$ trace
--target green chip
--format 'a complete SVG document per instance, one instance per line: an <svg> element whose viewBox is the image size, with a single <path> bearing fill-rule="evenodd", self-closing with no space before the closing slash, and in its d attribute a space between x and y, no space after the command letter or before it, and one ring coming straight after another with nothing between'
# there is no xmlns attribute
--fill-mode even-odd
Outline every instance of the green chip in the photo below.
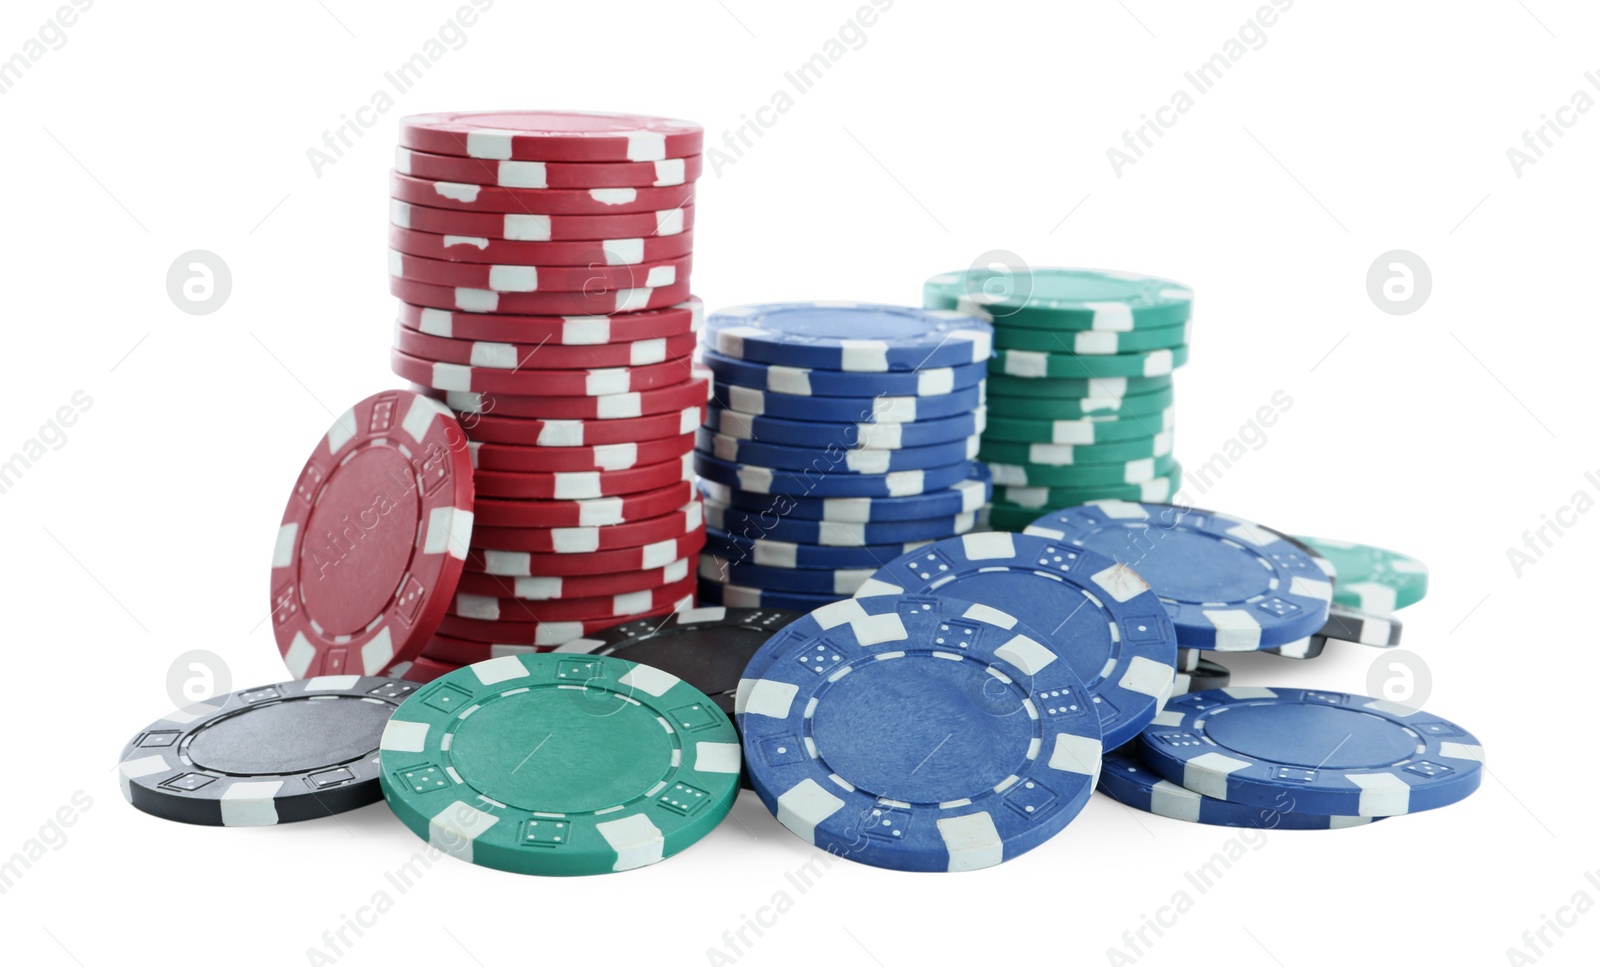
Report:
<svg viewBox="0 0 1600 967"><path fill-rule="evenodd" d="M985 444L1000 441L1026 444L1039 443L1078 445L1138 440L1171 430L1173 425L1173 410L1169 408L1156 414L1134 415L1117 418L1092 418L1073 420L1044 420L1022 419L996 415L991 403L982 440Z"/></svg>
<svg viewBox="0 0 1600 967"><path fill-rule="evenodd" d="M728 717L705 695L668 673L613 657L549 653L499 657L458 669L422 687L398 708L383 734L379 752L383 792L390 807L408 828L442 851L472 863L505 871L543 875L583 875L635 869L674 855L710 833L728 813L738 791L741 760L739 740Z"/></svg>
<svg viewBox="0 0 1600 967"><path fill-rule="evenodd" d="M1039 421L1059 420L1112 419L1154 415L1171 406L1174 399L1174 392L1169 388L1163 391L1119 398L1092 397L1079 399L1058 399L1043 397L1019 397L991 395L988 400L988 410L998 416Z"/></svg>
<svg viewBox="0 0 1600 967"><path fill-rule="evenodd" d="M1061 378L1086 379L1105 377L1138 377L1147 378L1167 375L1188 361L1188 346L1179 346L1172 349L1153 350L1149 352L1094 356L997 349L989 362L989 373L1038 380Z"/></svg>
<svg viewBox="0 0 1600 967"><path fill-rule="evenodd" d="M1097 270L1060 268L1002 269L974 269L936 275L923 284L924 305L929 308L955 309L992 319L998 326L1022 326L1046 329L1125 331L1147 327L1170 327L1189 321L1194 293L1187 286L1157 277Z"/></svg>
<svg viewBox="0 0 1600 967"><path fill-rule="evenodd" d="M1038 466L1073 466L1124 462L1141 458L1164 456L1172 452L1173 439L1170 432L1163 431L1146 438L1123 441L1077 445L1033 442L1025 443L986 439L979 448L978 459L1005 464L1028 464Z"/></svg>
<svg viewBox="0 0 1600 967"><path fill-rule="evenodd" d="M990 371L986 379L986 389L988 397L1003 396L1022 398L1079 399L1090 397L1118 399L1172 389L1172 376L1124 378L1044 379L1008 376Z"/></svg>
<svg viewBox="0 0 1600 967"><path fill-rule="evenodd" d="M1330 561L1336 572L1334 600L1340 604L1366 611L1389 613L1419 602L1425 597L1428 586L1428 569L1421 561L1394 551L1367 545L1304 536L1296 538Z"/></svg>
<svg viewBox="0 0 1600 967"><path fill-rule="evenodd" d="M992 528L999 530L1020 531L1046 513L1099 500L1129 500L1150 503L1162 503L1170 500L1180 485L1182 473L1181 465L1175 464L1170 473L1139 484L1117 484L1075 489L1069 488L1053 488L997 487L994 502L989 505L987 521Z"/></svg>
<svg viewBox="0 0 1600 967"><path fill-rule="evenodd" d="M1091 488L1117 484L1140 484L1171 473L1176 463L1171 454L1161 457L1140 459L1124 462L1067 466L1042 466L1023 464L988 463L995 485L1008 487Z"/></svg>
<svg viewBox="0 0 1600 967"><path fill-rule="evenodd" d="M1099 330L1057 331L997 325L992 335L995 348L1083 355L1100 355L1123 354L1178 347L1187 343L1189 327L1187 323L1179 326L1141 329L1125 332L1116 332Z"/></svg>

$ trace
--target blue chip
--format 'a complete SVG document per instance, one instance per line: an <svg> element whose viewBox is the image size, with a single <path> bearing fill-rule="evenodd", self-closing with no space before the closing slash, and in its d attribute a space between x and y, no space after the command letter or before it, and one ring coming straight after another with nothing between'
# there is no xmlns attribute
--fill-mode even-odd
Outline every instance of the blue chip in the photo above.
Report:
<svg viewBox="0 0 1600 967"><path fill-rule="evenodd" d="M802 520L853 523L859 524L918 520L978 512L986 505L993 491L991 475L983 462L968 463L966 475L954 484L916 495L872 498L831 498L816 496L758 493L741 488L737 485L703 480L699 488L707 498L743 510L765 515Z"/></svg>
<svg viewBox="0 0 1600 967"><path fill-rule="evenodd" d="M798 420L754 415L713 404L708 408L705 425L714 432L739 439L791 446L815 447L819 440L831 441L841 446L878 450L894 450L963 441L984 431L987 412L982 408L950 417L910 423L888 423Z"/></svg>
<svg viewBox="0 0 1600 967"><path fill-rule="evenodd" d="M810 446L795 446L745 440L718 434L702 426L696 433L696 445L699 450L731 463L830 474L885 474L906 470L916 470L945 466L974 459L978 454L979 438L975 436L956 442L893 450L883 449L855 449L842 439L816 434Z"/></svg>
<svg viewBox="0 0 1600 967"><path fill-rule="evenodd" d="M858 598L910 593L947 595L1005 611L1042 632L1090 689L1110 748L1130 740L1152 720L1171 694L1177 650L1172 624L1161 602L1136 573L1099 554L1044 538L996 532L970 534L937 542L888 564L855 592Z"/></svg>
<svg viewBox="0 0 1600 967"><path fill-rule="evenodd" d="M797 302L739 306L717 311L706 317L704 342L725 356L749 361L830 370L876 373L919 370L985 362L992 352L992 327L985 322L957 312L855 302Z"/></svg>
<svg viewBox="0 0 1600 967"><path fill-rule="evenodd" d="M928 542L904 544L840 546L825 546L792 543L733 535L707 526L705 552L715 555L730 564L753 564L771 568L810 569L862 568L874 570Z"/></svg>
<svg viewBox="0 0 1600 967"><path fill-rule="evenodd" d="M789 592L732 585L701 577L698 583L701 603L743 608L771 608L806 613L824 605L847 599L848 595L813 594L804 592Z"/></svg>
<svg viewBox="0 0 1600 967"><path fill-rule="evenodd" d="M840 596L850 596L876 571L877 567L804 569L775 567L730 561L707 549L700 557L698 574L701 579L732 585L781 591Z"/></svg>
<svg viewBox="0 0 1600 967"><path fill-rule="evenodd" d="M706 521L711 526L733 535L753 540L766 540L826 546L851 547L878 544L901 544L931 541L966 533L976 526L978 513L970 512L926 520L894 521L879 523L858 523L803 519L779 514L775 508L768 511L754 511L732 506L707 498L703 506Z"/></svg>
<svg viewBox="0 0 1600 967"><path fill-rule="evenodd" d="M711 350L701 352L701 364L712 371L717 380L734 385L796 396L847 397L873 398L880 396L933 397L947 395L964 388L975 387L985 379L989 368L986 362L968 363L960 366L927 368L914 372L862 373L820 369L808 369L749 362L732 358Z"/></svg>
<svg viewBox="0 0 1600 967"><path fill-rule="evenodd" d="M1350 817L1328 816L1243 805L1202 795L1165 780L1145 766L1132 747L1126 746L1105 754L1098 789L1118 802L1143 811L1186 822L1218 826L1297 830L1334 829L1370 824L1375 817Z"/></svg>
<svg viewBox="0 0 1600 967"><path fill-rule="evenodd" d="M1483 748L1464 728L1424 711L1359 695L1297 689L1229 688L1176 698L1140 736L1139 757L1156 773L1195 792L1247 806L1331 816L1371 817L1401 815L1453 804L1469 796L1482 782Z"/></svg>
<svg viewBox="0 0 1600 967"><path fill-rule="evenodd" d="M734 463L697 451L694 455L694 469L702 477L713 482L761 494L818 497L897 497L917 495L954 486L969 476L972 461L963 461L946 466L881 474L825 474L802 470L784 470Z"/></svg>
<svg viewBox="0 0 1600 967"><path fill-rule="evenodd" d="M1045 514L1024 531L1100 552L1134 569L1151 585L1171 613L1180 646L1217 651L1250 651L1287 645L1320 632L1328 618L1333 585L1314 559L1273 530L1236 517L1166 505L1104 500Z"/></svg>
<svg viewBox="0 0 1600 967"><path fill-rule="evenodd" d="M909 596L840 601L797 620L767 641L748 665L736 699L751 784L766 806L797 836L840 856L887 869L952 872L995 866L1041 844L1065 827L1086 804L1101 764L1100 727L1085 686L1044 637L1005 613L953 599Z"/></svg>
<svg viewBox="0 0 1600 967"><path fill-rule="evenodd" d="M972 413L984 404L984 386L977 385L936 396L881 396L868 387L853 396L800 396L737 385L721 380L712 380L712 401L716 404L745 413L777 417L783 419L832 423L912 423L953 417Z"/></svg>

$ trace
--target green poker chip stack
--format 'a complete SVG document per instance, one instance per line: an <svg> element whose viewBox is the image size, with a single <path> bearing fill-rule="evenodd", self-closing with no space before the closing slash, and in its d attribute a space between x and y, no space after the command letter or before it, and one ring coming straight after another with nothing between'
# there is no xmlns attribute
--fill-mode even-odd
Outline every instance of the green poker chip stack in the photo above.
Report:
<svg viewBox="0 0 1600 967"><path fill-rule="evenodd" d="M1177 491L1183 469L1173 456L1173 370L1186 363L1193 292L1181 284L1154 277L1098 270L1040 268L1032 269L972 269L935 276L924 283L924 307L965 312L992 322L995 348L987 382L988 423L978 456L988 464L996 485L988 523L997 530L1021 530L1045 512L1101 498L1165 503Z"/></svg>

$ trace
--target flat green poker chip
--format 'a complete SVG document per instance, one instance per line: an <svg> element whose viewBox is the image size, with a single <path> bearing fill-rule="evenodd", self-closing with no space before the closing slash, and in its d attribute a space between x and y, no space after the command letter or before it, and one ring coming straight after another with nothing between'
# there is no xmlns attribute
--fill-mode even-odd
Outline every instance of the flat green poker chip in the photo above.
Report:
<svg viewBox="0 0 1600 967"><path fill-rule="evenodd" d="M1395 551L1373 546L1330 539L1301 536L1297 538L1331 563L1336 571L1334 602L1371 612L1390 613L1421 601L1427 593L1429 576L1427 566L1421 561Z"/></svg>
<svg viewBox="0 0 1600 967"><path fill-rule="evenodd" d="M516 873L565 876L617 872L650 865L684 850L711 832L728 814L739 789L741 751L733 724L708 696L664 671L617 658L563 653L505 656L460 668L425 685L399 707L383 733L379 751L383 794L391 809L409 829L440 850L477 865Z"/></svg>
<svg viewBox="0 0 1600 967"><path fill-rule="evenodd" d="M952 309L986 318L998 327L1013 326L1045 329L1118 331L1176 326L1190 320L1194 293L1187 287L1167 279L1131 273L1086 269L1054 268L975 268L933 276L923 284L924 305L929 308Z"/></svg>
<svg viewBox="0 0 1600 967"><path fill-rule="evenodd" d="M1111 355L1088 355L996 349L989 362L989 373L1029 379L1090 379L1110 377L1148 378L1170 375L1173 370L1187 363L1189 351L1185 344L1171 349L1157 349L1146 352Z"/></svg>

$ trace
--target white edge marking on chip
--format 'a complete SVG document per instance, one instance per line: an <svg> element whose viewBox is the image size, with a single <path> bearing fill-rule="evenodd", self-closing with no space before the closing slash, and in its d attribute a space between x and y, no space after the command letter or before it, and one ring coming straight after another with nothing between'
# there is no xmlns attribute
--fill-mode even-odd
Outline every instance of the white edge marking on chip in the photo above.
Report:
<svg viewBox="0 0 1600 967"><path fill-rule="evenodd" d="M480 683L487 686L527 676L529 670L515 657L507 656L476 663L470 666Z"/></svg>
<svg viewBox="0 0 1600 967"><path fill-rule="evenodd" d="M675 186L683 184L686 178L686 167L684 158L668 158L655 161L655 176L654 186L659 187Z"/></svg>
<svg viewBox="0 0 1600 967"><path fill-rule="evenodd" d="M955 392L955 373L953 369L948 368L925 369L918 373L916 396L918 397L947 395Z"/></svg>
<svg viewBox="0 0 1600 967"><path fill-rule="evenodd" d="M288 567L294 562L299 526L298 522L291 521L280 526L273 553L272 568L276 569Z"/></svg>
<svg viewBox="0 0 1600 967"><path fill-rule="evenodd" d="M1259 650L1261 626L1251 614L1238 610L1202 610L1203 616L1214 626L1214 650L1234 652Z"/></svg>
<svg viewBox="0 0 1600 967"><path fill-rule="evenodd" d="M359 680L360 676L352 675L331 675L329 676L318 676L305 680L304 692L325 691L339 691L353 689Z"/></svg>
<svg viewBox="0 0 1600 967"><path fill-rule="evenodd" d="M1219 753L1208 751L1185 762L1182 785L1202 794L1221 799L1227 799L1227 778L1233 773L1249 767L1252 763Z"/></svg>
<svg viewBox="0 0 1600 967"><path fill-rule="evenodd" d="M1123 689L1161 699L1164 693L1170 694L1173 686L1173 670L1171 666L1142 657L1135 657L1130 663L1128 670L1118 684Z"/></svg>
<svg viewBox="0 0 1600 967"><path fill-rule="evenodd" d="M317 649L312 645L303 632L297 631L289 647L284 654L284 663L294 677L303 679L317 655Z"/></svg>
<svg viewBox="0 0 1600 967"><path fill-rule="evenodd" d="M936 826L948 852L948 872L959 872L986 868L998 865L1004 860L1004 845L991 815L986 810L936 820Z"/></svg>
<svg viewBox="0 0 1600 967"><path fill-rule="evenodd" d="M853 624L871 617L857 599L845 599L819 608L811 612L809 616L825 631L843 624ZM892 593L904 593L896 588Z"/></svg>
<svg viewBox="0 0 1600 967"><path fill-rule="evenodd" d="M744 714L760 715L776 719L787 718L798 691L797 685L765 679L756 679L748 690L744 703Z"/></svg>
<svg viewBox="0 0 1600 967"><path fill-rule="evenodd" d="M370 640L361 647L360 651L364 674L375 677L394 662L396 653L389 624L385 623L377 631Z"/></svg>
<svg viewBox="0 0 1600 967"><path fill-rule="evenodd" d="M633 667L619 679L619 684L637 688L649 695L659 697L682 682L677 677L648 665L639 664Z"/></svg>
<svg viewBox="0 0 1600 967"><path fill-rule="evenodd" d="M899 614L894 612L879 615L870 615L851 622L851 627L858 644L865 647L891 642L908 640L909 634Z"/></svg>
<svg viewBox="0 0 1600 967"><path fill-rule="evenodd" d="M1486 762L1483 748L1478 745L1456 742L1442 742L1440 748L1440 757L1476 762L1482 764Z"/></svg>
<svg viewBox="0 0 1600 967"><path fill-rule="evenodd" d="M844 807L844 801L830 793L813 779L806 778L777 797L776 815L781 823L806 842L815 845L815 830L817 825Z"/></svg>
<svg viewBox="0 0 1600 967"><path fill-rule="evenodd" d="M222 824L229 827L268 826L277 825L279 820L274 797L283 789L285 783L279 780L235 782L224 791L219 801Z"/></svg>
<svg viewBox="0 0 1600 967"><path fill-rule="evenodd" d="M1178 711L1169 711L1165 710L1156 714L1151 724L1155 726L1172 727L1182 727L1185 717L1183 713Z"/></svg>
<svg viewBox="0 0 1600 967"><path fill-rule="evenodd" d="M1291 579L1288 591L1292 594L1321 601L1331 601L1334 587L1332 582L1325 580L1319 580L1305 576L1296 576Z"/></svg>
<svg viewBox="0 0 1600 967"><path fill-rule="evenodd" d="M1018 621L1014 616L987 605L979 604L973 604L963 612L963 616L1009 630L1015 627Z"/></svg>
<svg viewBox="0 0 1600 967"><path fill-rule="evenodd" d="M121 788L125 799L132 803L131 788L131 780L168 771L172 768L162 755L152 755L122 762L119 766Z"/></svg>
<svg viewBox="0 0 1600 967"><path fill-rule="evenodd" d="M442 852L472 863L475 841L500 821L500 817L475 807L468 803L457 800L449 803L429 821L428 843Z"/></svg>
<svg viewBox="0 0 1600 967"><path fill-rule="evenodd" d="M420 753L426 749L430 725L424 722L391 718L386 725L379 742L379 749L383 751L408 752Z"/></svg>
<svg viewBox="0 0 1600 967"><path fill-rule="evenodd" d="M1358 811L1359 816L1392 816L1408 814L1410 804L1410 785L1398 776L1388 773L1364 773L1360 774L1349 774L1345 777L1361 790Z"/></svg>
<svg viewBox="0 0 1600 967"><path fill-rule="evenodd" d="M1199 822L1201 808L1203 801L1200 795L1181 786L1162 779L1152 787L1150 793L1150 812L1169 818L1191 822Z"/></svg>
<svg viewBox="0 0 1600 967"><path fill-rule="evenodd" d="M718 774L737 775L741 768L741 746L737 743L715 742L697 742L694 746L694 761L691 766L698 772Z"/></svg>
<svg viewBox="0 0 1600 967"><path fill-rule="evenodd" d="M1103 751L1101 739L1058 733L1047 764L1053 770L1094 777L1099 775Z"/></svg>
<svg viewBox="0 0 1600 967"><path fill-rule="evenodd" d="M624 871L650 865L661 861L664 857L664 834L647 815L640 813L605 822L597 823L594 828L606 841L616 853L616 861L612 871Z"/></svg>
<svg viewBox="0 0 1600 967"><path fill-rule="evenodd" d="M1231 698L1243 700L1250 699L1272 699L1278 697L1278 693L1270 688L1255 686L1232 686L1221 690Z"/></svg>
<svg viewBox="0 0 1600 967"><path fill-rule="evenodd" d="M994 650L995 657L1005 661L1029 675L1036 675L1055 661L1058 657L1055 652L1029 637L1022 635L1016 635Z"/></svg>
<svg viewBox="0 0 1600 967"><path fill-rule="evenodd" d="M482 186L464 183L433 181L432 184L435 194L440 197L465 203L474 203L481 192Z"/></svg>
<svg viewBox="0 0 1600 967"><path fill-rule="evenodd" d="M897 585L874 578L870 578L857 589L854 595L857 599L892 595L896 596L906 594L905 589ZM812 617L816 616L817 612L813 612Z"/></svg>
<svg viewBox="0 0 1600 967"><path fill-rule="evenodd" d="M888 353L889 347L886 342L879 340L860 340L842 339L839 345L841 370L853 372L887 372L889 368Z"/></svg>
<svg viewBox="0 0 1600 967"><path fill-rule="evenodd" d="M969 561L985 560L1014 559L1018 553L1011 533L997 531L989 533L970 533L961 536L962 550Z"/></svg>
<svg viewBox="0 0 1600 967"><path fill-rule="evenodd" d="M337 455L359 432L359 426L353 406L340 415L330 426L325 435L325 439L328 445L328 454Z"/></svg>
<svg viewBox="0 0 1600 967"><path fill-rule="evenodd" d="M1123 603L1151 589L1149 584L1130 567L1123 564L1115 564L1111 567L1105 569L1091 576L1091 581L1115 601Z"/></svg>
<svg viewBox="0 0 1600 967"><path fill-rule="evenodd" d="M543 189L549 188L547 168L544 162L507 160L500 162L496 170L496 180L501 187Z"/></svg>
<svg viewBox="0 0 1600 967"><path fill-rule="evenodd" d="M640 238L609 240L601 242L601 246L607 265L628 265L641 264L644 260L644 239Z"/></svg>

